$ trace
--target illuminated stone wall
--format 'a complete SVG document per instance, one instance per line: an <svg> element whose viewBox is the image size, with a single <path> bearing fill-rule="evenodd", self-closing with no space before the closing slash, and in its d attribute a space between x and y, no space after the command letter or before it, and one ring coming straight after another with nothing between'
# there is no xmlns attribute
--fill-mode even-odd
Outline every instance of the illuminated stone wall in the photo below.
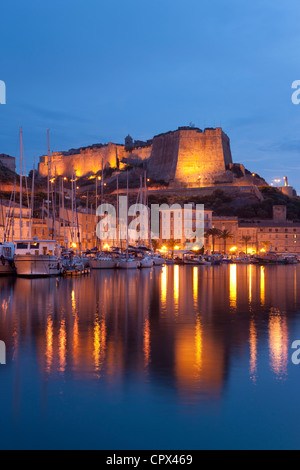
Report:
<svg viewBox="0 0 300 470"><path fill-rule="evenodd" d="M229 183L233 180L231 172L227 171L232 161L229 139L221 128L201 130L196 128L180 128L176 131L154 137L151 157L149 161L148 168L150 178L189 185L198 185L217 182L224 182Z"/></svg>
<svg viewBox="0 0 300 470"><path fill-rule="evenodd" d="M125 146L112 143L105 145L97 145L85 148L78 149L77 151L61 152L52 153L52 159L51 168L52 166L51 176L55 176L55 171L58 176L62 176L71 177L72 173L72 168L73 166L77 176L81 177L91 173L95 174L102 169L102 159L103 161L104 167L118 168L123 168L122 160L143 160L149 158L151 154L151 145L143 147L136 147L126 151ZM46 177L48 173L48 169L47 165L48 157L46 156L40 157L39 170L39 174L44 177Z"/></svg>
<svg viewBox="0 0 300 470"><path fill-rule="evenodd" d="M229 169L232 159L229 139L221 128L201 130L197 128L185 127L177 130L156 136L154 140L127 148L122 145L110 143L106 145L96 145L67 152L56 153L52 154L52 167L51 176L60 175L70 177L72 173L72 166L79 177L92 173L94 174L101 170L103 159L104 167L123 169L126 163L131 163L137 160L147 160L147 166L148 176L158 181L173 182L177 185L200 187L219 183L233 183L233 174ZM47 163L47 156L40 157L39 171L40 175L46 177L48 172Z"/></svg>
<svg viewBox="0 0 300 470"><path fill-rule="evenodd" d="M53 177L55 173L59 176L65 176L70 177L72 174L72 166L78 177L84 176L90 173L96 173L102 169L102 159L103 161L104 167L109 166L115 168L118 164L118 159L122 159L125 154L124 146L110 143L108 145L100 146L93 146L80 149L75 153L72 152L52 153L52 164L51 164ZM46 177L48 172L47 162L49 158L46 156L40 157L39 172L41 176Z"/></svg>

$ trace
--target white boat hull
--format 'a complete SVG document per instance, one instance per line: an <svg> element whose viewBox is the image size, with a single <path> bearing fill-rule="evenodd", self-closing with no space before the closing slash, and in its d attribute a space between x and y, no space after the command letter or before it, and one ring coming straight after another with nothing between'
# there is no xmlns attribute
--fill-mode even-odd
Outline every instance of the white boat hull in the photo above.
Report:
<svg viewBox="0 0 300 470"><path fill-rule="evenodd" d="M134 260L120 260L119 263L119 268L122 269L137 269L139 266L139 262Z"/></svg>
<svg viewBox="0 0 300 470"><path fill-rule="evenodd" d="M15 263L17 274L18 276L29 277L48 277L60 275L61 271L58 260L55 256L31 255L15 255L14 261Z"/></svg>
<svg viewBox="0 0 300 470"><path fill-rule="evenodd" d="M143 259L141 260L140 261L140 268L151 268L153 265L153 260L151 259Z"/></svg>
<svg viewBox="0 0 300 470"><path fill-rule="evenodd" d="M165 264L165 260L163 259L158 258L154 258L153 260L154 266L161 266Z"/></svg>
<svg viewBox="0 0 300 470"><path fill-rule="evenodd" d="M113 269L117 267L117 262L113 260L105 259L91 259L90 262L90 267L93 269Z"/></svg>
<svg viewBox="0 0 300 470"><path fill-rule="evenodd" d="M5 260L4 265L0 260L0 275L7 275L14 274L15 272L15 270L7 260Z"/></svg>

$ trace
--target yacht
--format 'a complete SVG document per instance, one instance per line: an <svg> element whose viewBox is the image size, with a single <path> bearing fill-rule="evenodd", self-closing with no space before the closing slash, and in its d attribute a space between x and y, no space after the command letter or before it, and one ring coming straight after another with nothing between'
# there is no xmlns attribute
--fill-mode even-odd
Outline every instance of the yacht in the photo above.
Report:
<svg viewBox="0 0 300 470"><path fill-rule="evenodd" d="M163 266L165 263L165 259L158 255L156 255L152 257L154 266Z"/></svg>
<svg viewBox="0 0 300 470"><path fill-rule="evenodd" d="M56 241L43 240L35 239L16 241L14 260L15 265L18 276L27 277L44 277L57 276L61 274L61 268L58 256L58 246Z"/></svg>
<svg viewBox="0 0 300 470"><path fill-rule="evenodd" d="M92 257L89 261L90 267L93 269L113 269L118 267L118 262L110 256L104 255L100 255L93 258Z"/></svg>
<svg viewBox="0 0 300 470"><path fill-rule="evenodd" d="M122 269L137 269L139 266L140 268L140 262L133 258L121 258L119 261L119 268Z"/></svg>
<svg viewBox="0 0 300 470"><path fill-rule="evenodd" d="M14 250L15 252L14 244L10 242L3 242L5 243L0 243L0 275L6 275L13 274L15 273L14 258Z"/></svg>
<svg viewBox="0 0 300 470"><path fill-rule="evenodd" d="M152 268L152 267L154 263L152 258L148 256L143 257L139 262L140 262L140 268Z"/></svg>

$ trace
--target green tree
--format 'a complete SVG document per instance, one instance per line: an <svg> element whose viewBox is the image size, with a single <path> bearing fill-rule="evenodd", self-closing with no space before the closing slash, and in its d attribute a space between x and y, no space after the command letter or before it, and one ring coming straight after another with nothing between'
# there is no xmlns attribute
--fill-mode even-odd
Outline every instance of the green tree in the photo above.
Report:
<svg viewBox="0 0 300 470"><path fill-rule="evenodd" d="M251 240L251 236L243 236L242 239L244 241L246 250L246 255L248 251L248 245Z"/></svg>
<svg viewBox="0 0 300 470"><path fill-rule="evenodd" d="M226 255L226 250L227 240L231 239L233 238L232 233L225 229L220 233L219 238L222 239L223 239L224 245L224 252Z"/></svg>
<svg viewBox="0 0 300 470"><path fill-rule="evenodd" d="M216 238L220 236L221 232L219 229L215 228L212 228L207 230L205 235L206 237L207 238L212 237L212 245L213 249L212 251L214 254L215 250L215 246Z"/></svg>

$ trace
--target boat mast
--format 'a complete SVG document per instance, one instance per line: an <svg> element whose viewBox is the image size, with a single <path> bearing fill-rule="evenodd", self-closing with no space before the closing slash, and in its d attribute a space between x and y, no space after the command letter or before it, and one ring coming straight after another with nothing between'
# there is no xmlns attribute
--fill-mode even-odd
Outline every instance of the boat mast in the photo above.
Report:
<svg viewBox="0 0 300 470"><path fill-rule="evenodd" d="M95 208L95 235L95 246L98 247L97 232L97 216L98 198L98 174L96 173L96 191Z"/></svg>
<svg viewBox="0 0 300 470"><path fill-rule="evenodd" d="M126 228L127 232L126 239L126 258L128 261L128 257L129 239L129 235L128 218L128 212L127 210L126 219ZM127 208L128 206L128 201L129 191L128 174L128 169L127 171L127 192L126 190L127 198Z"/></svg>
<svg viewBox="0 0 300 470"><path fill-rule="evenodd" d="M144 203L147 209L148 215L148 231L149 243L149 247L152 251L152 241L151 222L151 211L149 207L148 206L148 198L147 179L147 174L145 170L144 175L145 192L144 197Z"/></svg>
<svg viewBox="0 0 300 470"><path fill-rule="evenodd" d="M119 175L117 175L117 221L116 225L117 235L117 245L119 249L119 231Z"/></svg>
<svg viewBox="0 0 300 470"><path fill-rule="evenodd" d="M142 206L143 202L143 177L141 174L140 179L140 203ZM141 237L141 230L143 222L142 220L140 224L139 240L139 244L142 245L143 245L143 239ZM141 214L140 212L140 216L144 217L143 213Z"/></svg>
<svg viewBox="0 0 300 470"><path fill-rule="evenodd" d="M50 155L49 136L49 129L47 129L47 149L48 161L47 159L48 167L47 187L47 240L49 240L49 227L50 207Z"/></svg>
<svg viewBox="0 0 300 470"><path fill-rule="evenodd" d="M33 238L33 228L34 210L34 198L35 174L35 159L34 157L33 171L32 178L32 182L31 199L31 238Z"/></svg>
<svg viewBox="0 0 300 470"><path fill-rule="evenodd" d="M64 240L63 245L64 245L66 241L66 237L65 222L65 214L64 193L64 178L62 178L62 210L63 222L63 226Z"/></svg>
<svg viewBox="0 0 300 470"><path fill-rule="evenodd" d="M74 168L72 165L72 230L71 235L72 245L74 242L74 223Z"/></svg>
<svg viewBox="0 0 300 470"><path fill-rule="evenodd" d="M22 162L23 152L23 144L22 129L20 126L20 240L22 240L22 206L23 202L22 198L23 194L23 166Z"/></svg>
<svg viewBox="0 0 300 470"><path fill-rule="evenodd" d="M86 251L88 251L88 222L89 206L89 193L87 190L87 194L86 209Z"/></svg>

